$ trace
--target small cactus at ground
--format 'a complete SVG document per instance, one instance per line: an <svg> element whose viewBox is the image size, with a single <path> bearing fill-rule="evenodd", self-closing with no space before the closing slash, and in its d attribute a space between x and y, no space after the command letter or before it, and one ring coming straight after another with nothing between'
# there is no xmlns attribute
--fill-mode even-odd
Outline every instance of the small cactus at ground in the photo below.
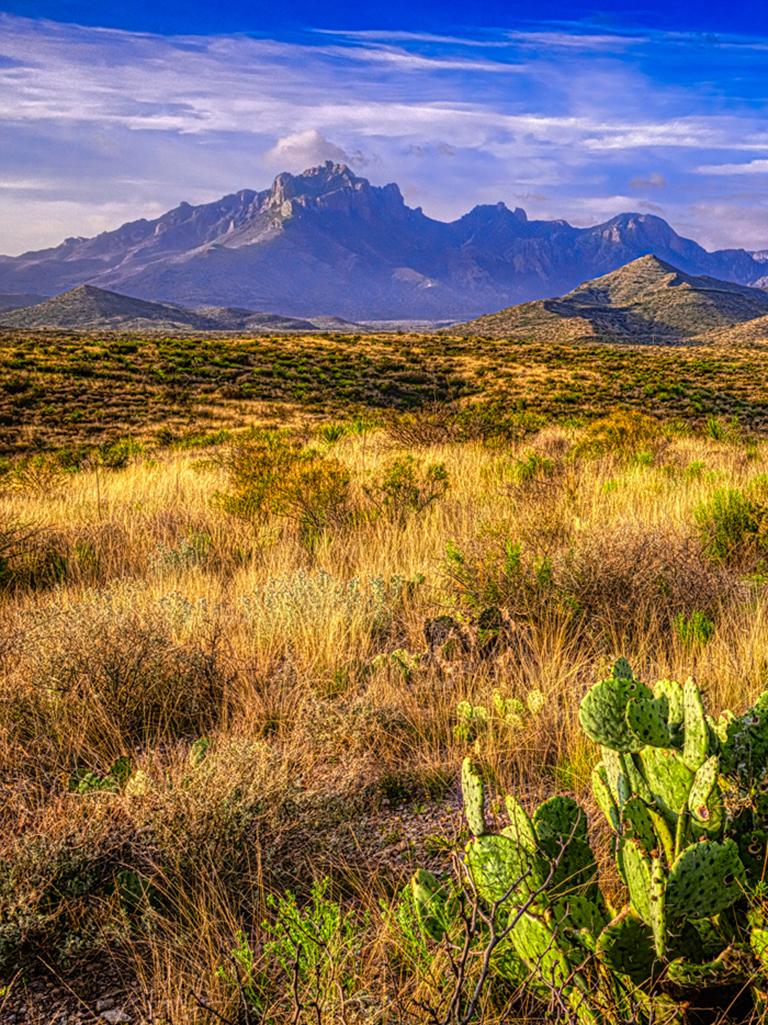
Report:
<svg viewBox="0 0 768 1025"><path fill-rule="evenodd" d="M420 868L411 879L411 888L416 916L422 932L434 941L440 941L446 933L450 924L450 917L447 899L443 888L437 879L432 873Z"/></svg>
<svg viewBox="0 0 768 1025"><path fill-rule="evenodd" d="M493 693L490 707L480 704L475 706L469 700L461 700L456 707L456 724L454 728L454 737L468 743L475 743L493 730L522 730L529 726L545 707L545 699L543 693L537 689L530 690L523 699L506 696L497 688Z"/></svg>

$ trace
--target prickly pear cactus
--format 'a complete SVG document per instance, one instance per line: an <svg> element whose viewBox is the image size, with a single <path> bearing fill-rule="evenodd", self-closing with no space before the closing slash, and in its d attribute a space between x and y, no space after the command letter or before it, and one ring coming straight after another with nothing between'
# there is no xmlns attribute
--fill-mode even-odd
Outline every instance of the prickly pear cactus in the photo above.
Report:
<svg viewBox="0 0 768 1025"><path fill-rule="evenodd" d="M686 764L681 753L677 750L652 747L646 747L639 753L643 775L655 800L656 807L668 820L672 826L676 826L678 817L687 806L690 792L693 782L694 774Z"/></svg>
<svg viewBox="0 0 768 1025"><path fill-rule="evenodd" d="M710 719L696 683L661 680L652 689L639 681L625 659L617 661L610 676L594 685L581 702L579 718L586 735L601 747L601 758L591 774L594 796L613 836L614 850L629 903L617 913L601 895L584 811L571 797L550 797L530 814L514 796L505 798L509 824L492 833L485 816L485 789L479 769L467 759L461 771L466 817L474 837L465 850L466 871L475 893L510 931L492 963L509 979L519 980L513 962L528 971L537 994L553 993L567 1002L571 1016L588 1025L614 1019L642 1023L684 1021L684 1006L751 993L753 1010L768 1013L768 909L768 886L763 882L768 862L768 692L748 714ZM435 940L447 934L445 897L439 883L427 873L415 876L412 892L423 932Z"/></svg>
<svg viewBox="0 0 768 1025"><path fill-rule="evenodd" d="M526 811L517 799L512 795L506 795L505 802L507 813L510 819L510 825L502 829L502 834L513 840L530 854L535 854L539 845L534 827Z"/></svg>
<svg viewBox="0 0 768 1025"><path fill-rule="evenodd" d="M597 1019L589 1005L589 988L582 976L578 974L563 948L562 935L556 924L544 917L539 917L526 912L517 921L511 933L512 942L521 960L530 970L536 986L545 995L550 991L562 994L582 1025L597 1025Z"/></svg>
<svg viewBox="0 0 768 1025"><path fill-rule="evenodd" d="M630 908L626 908L601 931L597 944L597 952L600 959L607 967L620 976L626 976L638 985L646 985L650 983L655 964L655 954L651 929Z"/></svg>
<svg viewBox="0 0 768 1025"><path fill-rule="evenodd" d="M473 881L482 897L491 904L502 901L511 907L523 902L542 885L546 869L543 861L506 836L499 834L483 834L467 845L466 860Z"/></svg>
<svg viewBox="0 0 768 1025"><path fill-rule="evenodd" d="M640 695L629 700L626 709L626 723L632 733L641 744L656 747L670 747L672 742L668 721L669 711L668 702L666 696L644 698Z"/></svg>
<svg viewBox="0 0 768 1025"><path fill-rule="evenodd" d="M628 888L631 908L648 926L652 926L651 911L651 885L652 863L651 858L642 848L639 843L633 840L627 840L622 843L619 854L619 865L622 876Z"/></svg>
<svg viewBox="0 0 768 1025"><path fill-rule="evenodd" d="M423 933L435 941L439 941L445 936L450 924L450 918L444 889L433 874L423 869L418 869L411 881L411 890L418 923Z"/></svg>
<svg viewBox="0 0 768 1025"><path fill-rule="evenodd" d="M684 717L684 735L683 758L685 763L692 772L696 772L707 758L709 742L709 732L704 711L701 695L693 680L690 678L685 682L683 695Z"/></svg>
<svg viewBox="0 0 768 1025"><path fill-rule="evenodd" d="M539 806L534 813L533 823L541 854L553 868L549 888L551 894L576 893L584 892L590 897L595 897L597 868L587 835L587 819L584 812L573 798L563 797L553 797Z"/></svg>

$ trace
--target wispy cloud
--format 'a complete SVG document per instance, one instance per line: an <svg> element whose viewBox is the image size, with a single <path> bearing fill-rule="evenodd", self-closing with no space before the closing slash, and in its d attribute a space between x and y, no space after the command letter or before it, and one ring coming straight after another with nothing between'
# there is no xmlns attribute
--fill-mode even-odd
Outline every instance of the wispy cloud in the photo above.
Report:
<svg viewBox="0 0 768 1025"><path fill-rule="evenodd" d="M768 159L757 159L743 163L730 163L703 165L696 169L698 173L710 175L721 176L745 175L750 174L768 175Z"/></svg>
<svg viewBox="0 0 768 1025"><path fill-rule="evenodd" d="M173 206L182 199L198 203L244 187L266 187L276 170L296 170L325 159L346 160L378 182L398 180L408 200L436 217L455 217L477 202L526 199L530 215L565 217L581 223L642 205L643 193L663 191L664 212L676 226L720 244L768 247L768 226L760 200L735 195L747 176L768 173L768 131L759 38L703 41L700 37L597 30L577 25L528 25L517 31L452 32L310 31L284 39L231 36L160 36L0 16L0 249L9 252L56 242L62 234L79 234ZM704 211L735 209L714 224ZM752 203L756 217L740 216Z"/></svg>

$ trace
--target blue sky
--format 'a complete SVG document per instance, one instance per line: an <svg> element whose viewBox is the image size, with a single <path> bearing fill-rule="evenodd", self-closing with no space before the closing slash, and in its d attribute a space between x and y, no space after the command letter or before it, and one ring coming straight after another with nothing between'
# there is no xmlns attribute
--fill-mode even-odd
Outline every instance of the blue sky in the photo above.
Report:
<svg viewBox="0 0 768 1025"><path fill-rule="evenodd" d="M328 158L345 161L375 183L398 181L408 202L435 217L452 219L478 203L503 200L538 217L563 217L576 224L594 223L626 210L656 213L707 247L768 247L768 12L749 3L728 14L680 2L623 4L591 10L548 0L529 4L307 3L297 0L275 3L116 2L96 4L88 0L0 0L0 251L11 254L56 243L68 235L95 233L139 216L155 216L182 201L203 202L244 187L264 188L281 169L297 171Z"/></svg>

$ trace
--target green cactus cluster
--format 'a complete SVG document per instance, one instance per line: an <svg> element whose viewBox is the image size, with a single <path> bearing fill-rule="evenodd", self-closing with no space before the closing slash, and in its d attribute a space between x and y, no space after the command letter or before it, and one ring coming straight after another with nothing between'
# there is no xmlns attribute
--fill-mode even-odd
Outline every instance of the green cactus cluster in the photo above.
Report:
<svg viewBox="0 0 768 1025"><path fill-rule="evenodd" d="M739 719L727 712L716 721L706 714L700 689L692 682L659 681L652 689L636 678L626 660L620 658L609 676L591 688L580 705L579 720L586 735L600 746L602 756L592 773L593 794L609 825L615 859L628 896L625 907L612 907L600 891L596 861L589 843L586 814L573 798L558 796L545 801L530 815L512 795L504 799L510 822L497 831L487 822L484 780L469 758L461 769L465 813L473 836L465 850L466 876L480 899L497 917L506 939L494 953L493 970L509 978L523 968L541 995L556 992L579 1021L590 1024L609 1019L609 1007L636 1021L685 1021L685 1007L733 997L735 1007L751 992L751 1008L764 1007L768 988L768 923L762 911L768 889L763 881L768 854L768 693ZM449 934L453 895L433 877L421 872L412 890L423 927L433 940Z"/></svg>
<svg viewBox="0 0 768 1025"><path fill-rule="evenodd" d="M120 791L129 780L132 770L131 760L126 756L122 756L115 761L107 773L102 776L91 770L80 768L76 769L70 777L68 783L68 792L84 795L99 792L109 792L114 793Z"/></svg>
<svg viewBox="0 0 768 1025"><path fill-rule="evenodd" d="M475 705L465 700L458 703L456 710L457 723L454 729L455 737L468 743L476 742L493 727L512 730L521 730L530 725L541 712L545 704L544 694L538 689L531 689L526 695L524 700L504 695L499 689L494 689L490 708L485 705Z"/></svg>

